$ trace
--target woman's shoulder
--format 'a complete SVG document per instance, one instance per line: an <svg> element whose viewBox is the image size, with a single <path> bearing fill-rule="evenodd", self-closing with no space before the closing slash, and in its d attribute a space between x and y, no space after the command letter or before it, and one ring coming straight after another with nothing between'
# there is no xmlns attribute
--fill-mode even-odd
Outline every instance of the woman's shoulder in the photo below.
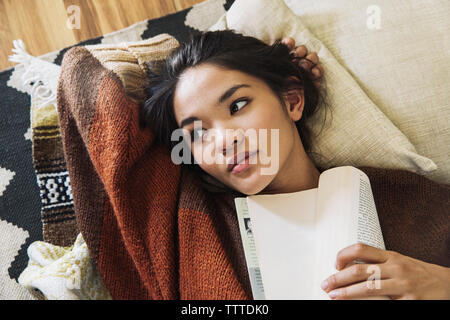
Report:
<svg viewBox="0 0 450 320"><path fill-rule="evenodd" d="M438 188L441 188L445 190L450 190L450 184L446 184L437 182L429 178L424 175L404 169L386 168L367 166L356 166L354 167L364 172L368 176L371 183L383 183L383 184L403 186L408 185L421 186L426 186ZM333 166L328 168L317 167L320 173L337 166Z"/></svg>
<svg viewBox="0 0 450 320"><path fill-rule="evenodd" d="M416 188L420 188L421 187L429 189L441 189L448 192L450 191L450 185L448 184L440 183L431 179L424 175L404 169L382 168L366 166L361 166L357 168L365 173L369 178L371 182L380 182L401 186L408 186L410 185Z"/></svg>

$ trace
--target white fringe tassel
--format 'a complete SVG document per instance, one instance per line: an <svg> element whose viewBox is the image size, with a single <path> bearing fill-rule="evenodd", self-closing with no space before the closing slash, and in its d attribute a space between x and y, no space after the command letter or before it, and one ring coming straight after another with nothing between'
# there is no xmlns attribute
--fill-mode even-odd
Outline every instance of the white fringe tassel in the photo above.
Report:
<svg viewBox="0 0 450 320"><path fill-rule="evenodd" d="M60 67L52 63L42 60L31 55L26 51L24 42L20 39L13 41L14 48L11 50L16 54L8 56L10 61L23 64L25 71L21 77L24 85L31 87L31 97L32 101L36 106L38 108L45 105L54 104L56 109L56 89L60 71Z"/></svg>

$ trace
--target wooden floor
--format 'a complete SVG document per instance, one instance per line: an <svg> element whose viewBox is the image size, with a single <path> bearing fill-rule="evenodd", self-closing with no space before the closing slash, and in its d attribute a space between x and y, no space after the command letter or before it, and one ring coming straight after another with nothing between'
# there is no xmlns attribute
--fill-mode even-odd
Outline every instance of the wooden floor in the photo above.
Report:
<svg viewBox="0 0 450 320"><path fill-rule="evenodd" d="M12 40L21 38L24 42L27 50L32 55L37 56L69 46L88 39L121 29L140 21L159 17L185 9L195 4L202 2L204 0L0 0L0 71L16 64L7 60L12 53ZM75 24L75 19L69 19L77 12L68 10L71 5L79 5L80 17L80 29L70 29L67 25L68 20Z"/></svg>

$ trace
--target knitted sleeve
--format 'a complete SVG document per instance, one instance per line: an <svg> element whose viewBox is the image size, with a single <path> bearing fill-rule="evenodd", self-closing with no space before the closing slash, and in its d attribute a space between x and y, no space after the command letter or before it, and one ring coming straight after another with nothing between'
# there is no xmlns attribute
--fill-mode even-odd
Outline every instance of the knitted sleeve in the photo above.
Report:
<svg viewBox="0 0 450 320"><path fill-rule="evenodd" d="M64 151L70 178L77 224L106 287L114 299L171 299L176 291L170 273L175 267L174 228L180 168L172 163L169 152L156 142L154 133L148 128L140 129L138 104L124 84L118 68L108 68L107 62L113 60L111 55L123 55L115 60L126 65L132 63L137 65L139 61L127 48L105 48L108 58L102 59L100 54L89 48L79 46L71 49L65 54L57 89L57 105ZM150 51L165 54L174 43L171 37L162 35L146 41Z"/></svg>

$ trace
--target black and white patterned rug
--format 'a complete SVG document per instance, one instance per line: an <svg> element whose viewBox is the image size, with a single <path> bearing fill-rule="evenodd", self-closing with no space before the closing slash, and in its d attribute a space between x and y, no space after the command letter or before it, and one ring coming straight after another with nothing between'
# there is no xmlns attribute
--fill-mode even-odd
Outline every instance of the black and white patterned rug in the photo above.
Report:
<svg viewBox="0 0 450 320"><path fill-rule="evenodd" d="M0 300L9 299L33 299L31 295L17 283L17 279L28 263L27 248L32 242L43 239L41 217L41 200L40 191L32 158L32 150L30 120L30 95L29 88L24 87L21 77L25 71L22 64L0 72L0 93L1 97L0 110ZM161 33L167 33L173 36L180 42L186 40L189 34L206 30L216 22L231 6L234 0L208 0L181 11L159 18L140 22L124 29L79 43L76 45L103 44L144 40ZM49 62L61 65L63 56L72 46L38 57Z"/></svg>

